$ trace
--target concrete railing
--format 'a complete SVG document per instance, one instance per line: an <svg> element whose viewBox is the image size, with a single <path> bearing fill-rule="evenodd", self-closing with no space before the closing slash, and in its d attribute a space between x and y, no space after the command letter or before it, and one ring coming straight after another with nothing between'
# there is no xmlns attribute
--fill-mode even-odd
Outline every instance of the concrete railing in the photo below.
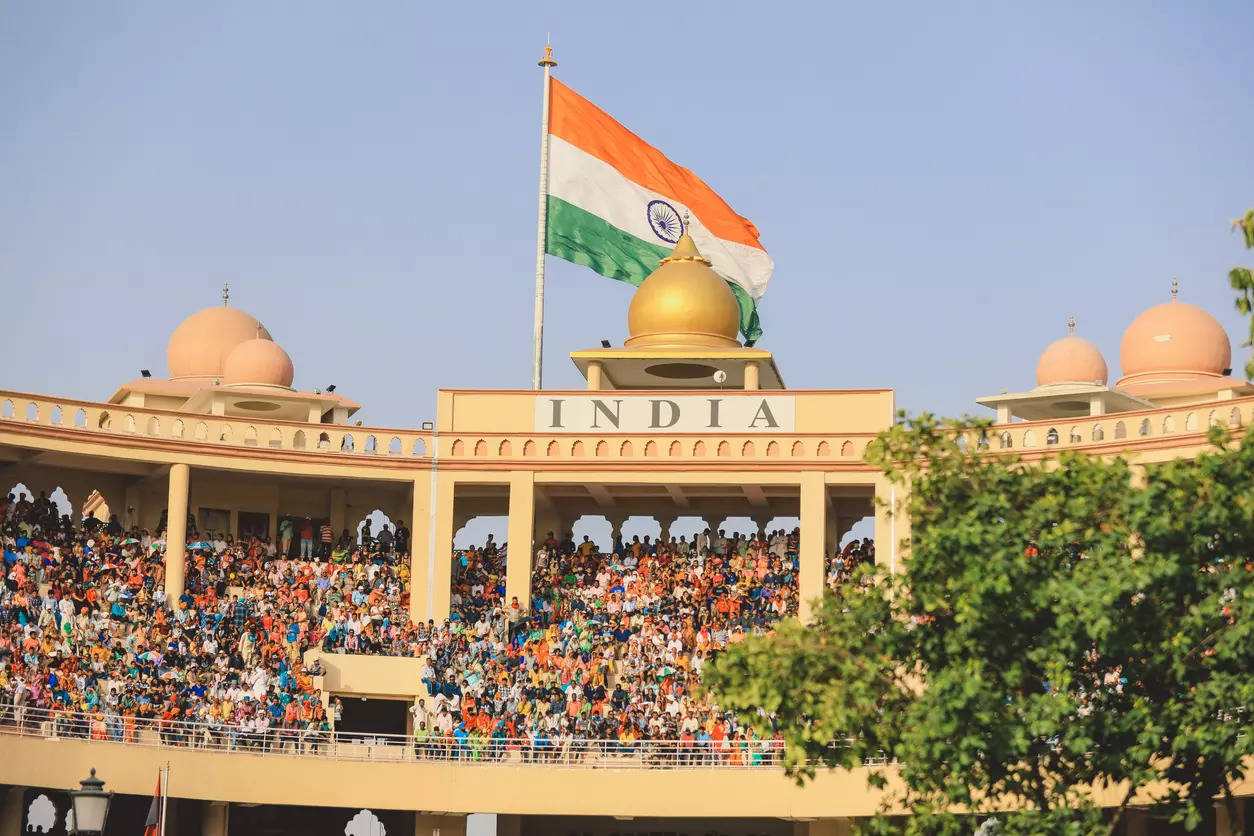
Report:
<svg viewBox="0 0 1254 836"><path fill-rule="evenodd" d="M96 403L0 390L0 426L7 422L118 437L292 451L307 451L357 457L404 458L430 458L432 432L384 428L307 423L184 413L167 410Z"/></svg>

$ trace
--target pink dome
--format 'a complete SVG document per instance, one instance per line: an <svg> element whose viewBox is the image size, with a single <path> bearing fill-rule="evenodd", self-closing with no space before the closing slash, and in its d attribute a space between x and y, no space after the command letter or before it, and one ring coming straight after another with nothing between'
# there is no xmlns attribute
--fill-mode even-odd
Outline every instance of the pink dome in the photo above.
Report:
<svg viewBox="0 0 1254 836"><path fill-rule="evenodd" d="M1108 377L1107 365L1100 351L1091 342L1071 334L1050 344L1041 355L1036 370L1037 384L1041 386L1066 383L1093 383L1104 385Z"/></svg>
<svg viewBox="0 0 1254 836"><path fill-rule="evenodd" d="M268 337L257 337L241 343L230 352L224 364L221 378L223 385L263 385L290 388L294 377L293 363L286 351Z"/></svg>
<svg viewBox="0 0 1254 836"><path fill-rule="evenodd" d="M270 338L269 332L252 316L239 309L223 305L205 309L187 318L174 330L167 347L167 362L171 378L216 378L221 376L227 355L241 343L259 337Z"/></svg>
<svg viewBox="0 0 1254 836"><path fill-rule="evenodd" d="M1183 372L1222 375L1231 365L1231 344L1223 326L1205 310L1193 305L1173 300L1150 308L1135 319L1124 333L1119 349L1123 378L1159 372Z"/></svg>

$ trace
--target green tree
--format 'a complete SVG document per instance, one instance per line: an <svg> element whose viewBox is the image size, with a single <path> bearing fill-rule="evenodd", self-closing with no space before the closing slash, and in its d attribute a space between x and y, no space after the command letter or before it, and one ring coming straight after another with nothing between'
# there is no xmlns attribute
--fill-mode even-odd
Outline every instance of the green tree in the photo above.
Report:
<svg viewBox="0 0 1254 836"><path fill-rule="evenodd" d="M902 826L907 833L971 833L980 821L995 813L1003 833L1104 833L1118 829L1135 792L1163 779L1172 787L1154 800L1190 828L1202 821L1216 798L1227 798L1254 746L1247 725L1254 702L1254 433L1235 444L1213 429L1214 450L1196 458L1149 466L1143 478L1128 462L1067 453L1043 465L992 453L981 444L955 442L960 432L975 440L988 425L938 422L926 415L900 423L879 438L867 455L893 479L911 482L912 539L905 575L868 572L824 601L815 624L784 623L774 636L750 639L715 660L706 680L720 702L760 728L768 724L758 709L774 715L787 744L787 770L802 781L818 767L852 767L879 756L895 761L905 788L899 800L914 814ZM1100 810L1088 789L1126 783L1112 809ZM892 829L882 817L870 829Z"/></svg>
<svg viewBox="0 0 1254 836"><path fill-rule="evenodd" d="M1229 272L1229 277L1232 288L1238 291L1236 302L1237 309L1244 314L1249 315L1254 311L1254 272L1250 268L1236 267ZM1254 249L1254 210L1249 210L1243 217L1233 221L1233 227L1242 230L1246 249ZM1245 367L1247 378L1254 379L1254 352ZM1250 323L1250 337L1243 345L1247 347L1254 346L1254 315Z"/></svg>

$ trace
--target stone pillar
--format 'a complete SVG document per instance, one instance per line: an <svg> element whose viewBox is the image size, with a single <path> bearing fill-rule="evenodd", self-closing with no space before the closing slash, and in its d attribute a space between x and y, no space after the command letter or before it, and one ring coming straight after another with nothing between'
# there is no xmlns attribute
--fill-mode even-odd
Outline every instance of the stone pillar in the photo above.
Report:
<svg viewBox="0 0 1254 836"><path fill-rule="evenodd" d="M902 565L898 551L898 545L902 539L908 536L908 520L904 513L897 513L900 509L905 507L903 494L906 488L893 485L886 477L877 477L875 484L874 537L877 566L884 566L896 573L902 571Z"/></svg>
<svg viewBox="0 0 1254 836"><path fill-rule="evenodd" d="M167 606L173 609L177 606L177 600L184 590L188 496L190 469L187 464L177 463L170 466L168 484L167 521L165 571L165 589Z"/></svg>
<svg viewBox="0 0 1254 836"><path fill-rule="evenodd" d="M625 517L615 518L607 518L611 526L611 537L612 543L621 539L622 535L622 529L626 519Z"/></svg>
<svg viewBox="0 0 1254 836"><path fill-rule="evenodd" d="M521 816L515 815L497 814L496 836L521 836Z"/></svg>
<svg viewBox="0 0 1254 836"><path fill-rule="evenodd" d="M434 574L430 581L434 597L431 609L431 617L440 622L447 618L450 612L451 578L453 555L453 539L455 532L454 507L455 481L442 473L437 480L437 487L435 529L434 564L431 570Z"/></svg>
<svg viewBox="0 0 1254 836"><path fill-rule="evenodd" d="M328 518L336 539L348 524L347 517L347 498L346 491L342 488L331 488L330 495ZM315 531L315 541L319 536ZM351 532L354 536L356 532Z"/></svg>
<svg viewBox="0 0 1254 836"><path fill-rule="evenodd" d="M593 360L588 363L587 374L587 389L590 391L600 391L603 387L603 364L599 361Z"/></svg>
<svg viewBox="0 0 1254 836"><path fill-rule="evenodd" d="M1222 800L1215 804L1215 836L1242 836L1245 832L1245 798L1234 798L1233 803L1235 810L1236 820L1232 821L1229 816L1227 806Z"/></svg>
<svg viewBox="0 0 1254 836"><path fill-rule="evenodd" d="M276 487L273 493L273 497L270 504L268 526L268 534L270 541L275 545L276 553L280 544L278 527L279 523L279 510L280 504L278 487Z"/></svg>
<svg viewBox="0 0 1254 836"><path fill-rule="evenodd" d="M516 596L525 613L530 609L530 583L535 547L532 539L535 521L535 496L534 473L529 471L510 473L507 537L508 548L505 604L508 608Z"/></svg>
<svg viewBox="0 0 1254 836"><path fill-rule="evenodd" d="M0 836L20 836L24 831L24 825L25 811L23 807L25 787L10 787L0 795Z"/></svg>
<svg viewBox="0 0 1254 836"><path fill-rule="evenodd" d="M770 523L771 517L758 515L752 518L753 522L757 527L757 532L759 537L765 537L767 532L767 527Z"/></svg>
<svg viewBox="0 0 1254 836"><path fill-rule="evenodd" d="M233 536L238 538L240 534L239 529L239 513L238 509L230 509L229 511L228 532Z"/></svg>
<svg viewBox="0 0 1254 836"><path fill-rule="evenodd" d="M671 527L677 519L673 517L668 518L659 518L660 532L659 536L662 543L669 542L671 535Z"/></svg>
<svg viewBox="0 0 1254 836"><path fill-rule="evenodd" d="M118 515L126 528L140 525L141 514L140 503L140 492L138 482L126 485L124 497L124 507Z"/></svg>
<svg viewBox="0 0 1254 836"><path fill-rule="evenodd" d="M229 830L230 807L229 802L217 801L207 801L203 803L201 832L203 836L228 836Z"/></svg>
<svg viewBox="0 0 1254 836"><path fill-rule="evenodd" d="M414 836L466 836L466 816L415 813L415 821Z"/></svg>
<svg viewBox="0 0 1254 836"><path fill-rule="evenodd" d="M424 621L433 616L427 606L432 578L429 573L430 543L430 476L424 473L412 481L411 494L410 528L411 532L410 555L410 616L413 621Z"/></svg>
<svg viewBox="0 0 1254 836"><path fill-rule="evenodd" d="M759 389L759 373L760 367L758 361L750 361L745 364L744 371L744 390L751 391Z"/></svg>
<svg viewBox="0 0 1254 836"><path fill-rule="evenodd" d="M814 605L822 596L824 581L824 551L827 509L826 489L821 472L809 471L801 474L800 487L800 561L799 584L799 614L803 624L813 621Z"/></svg>

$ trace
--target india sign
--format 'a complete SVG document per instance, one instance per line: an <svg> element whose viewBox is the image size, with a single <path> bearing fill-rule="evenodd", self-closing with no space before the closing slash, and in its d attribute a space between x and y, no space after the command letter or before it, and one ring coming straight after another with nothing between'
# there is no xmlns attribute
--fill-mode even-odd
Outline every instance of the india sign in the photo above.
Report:
<svg viewBox="0 0 1254 836"><path fill-rule="evenodd" d="M795 397L782 395L680 396L635 395L613 392L600 397L542 396L535 399L535 431L580 433L601 432L643 433L658 432L717 432L746 433L793 432L795 428Z"/></svg>

